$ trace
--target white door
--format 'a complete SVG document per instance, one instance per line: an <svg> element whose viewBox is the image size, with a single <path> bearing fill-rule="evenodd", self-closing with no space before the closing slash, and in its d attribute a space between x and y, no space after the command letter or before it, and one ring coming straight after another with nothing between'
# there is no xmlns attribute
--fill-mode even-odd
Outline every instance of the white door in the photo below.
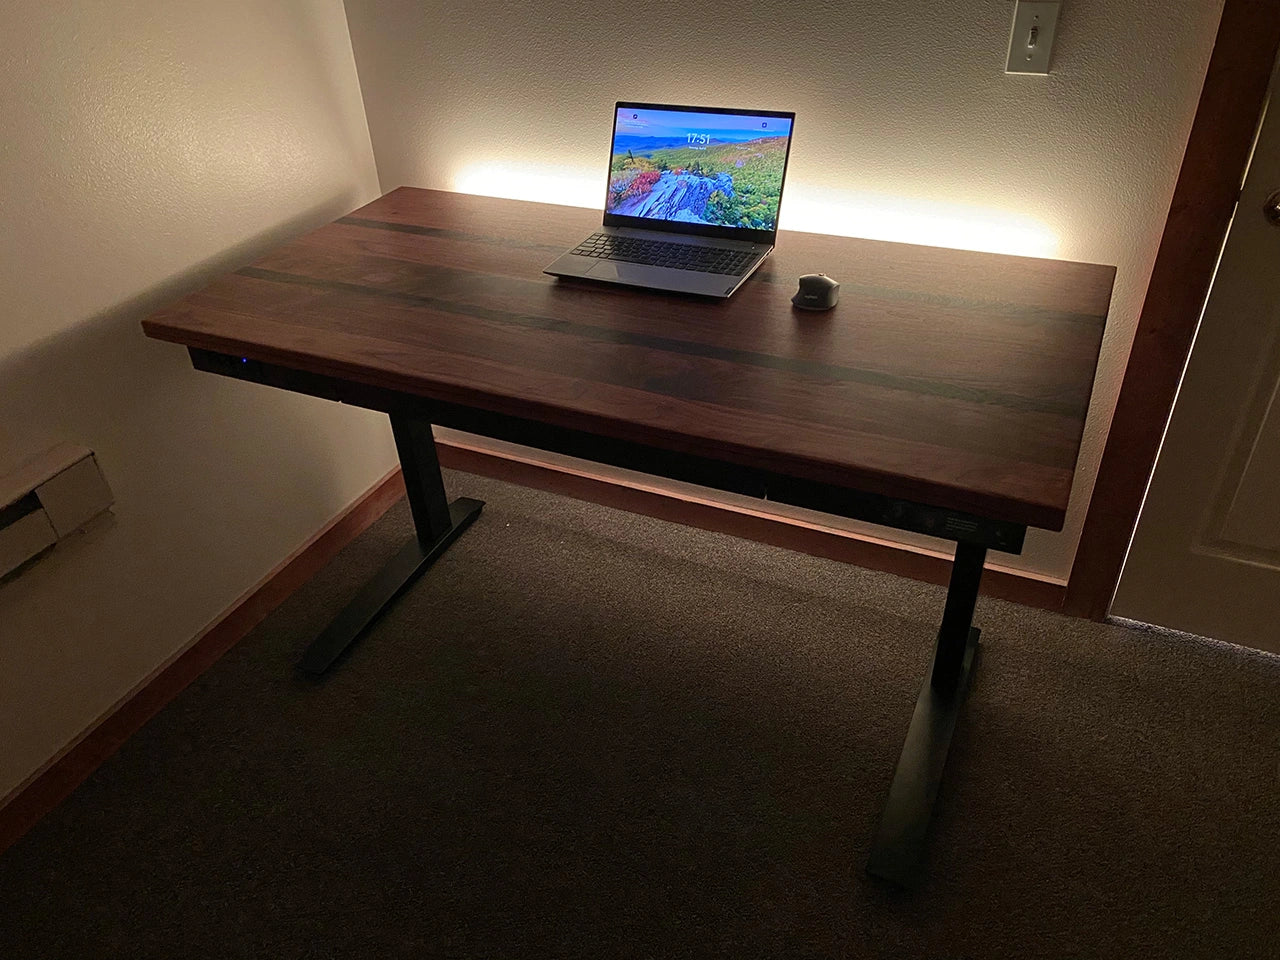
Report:
<svg viewBox="0 0 1280 960"><path fill-rule="evenodd" d="M1189 360L1111 611L1114 615L1280 653L1280 71L1272 76L1270 103Z"/></svg>

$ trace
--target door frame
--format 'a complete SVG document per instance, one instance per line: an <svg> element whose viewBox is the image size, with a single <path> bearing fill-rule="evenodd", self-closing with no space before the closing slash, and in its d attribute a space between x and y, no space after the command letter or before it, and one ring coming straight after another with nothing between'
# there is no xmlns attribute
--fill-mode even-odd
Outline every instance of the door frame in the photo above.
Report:
<svg viewBox="0 0 1280 960"><path fill-rule="evenodd" d="M1116 590L1124 562L1239 192L1280 45L1280 0L1225 0L1217 35L1118 398L1063 602L1063 613L1098 620L1105 619Z"/></svg>

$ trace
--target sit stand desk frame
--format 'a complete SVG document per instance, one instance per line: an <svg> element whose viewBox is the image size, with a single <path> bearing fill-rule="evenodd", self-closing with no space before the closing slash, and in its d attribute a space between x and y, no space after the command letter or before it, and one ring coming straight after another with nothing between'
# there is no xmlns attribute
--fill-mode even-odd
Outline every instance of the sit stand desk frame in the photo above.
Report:
<svg viewBox="0 0 1280 960"><path fill-rule="evenodd" d="M909 888L919 882L927 834L950 743L975 660L980 630L971 627L987 548L1020 553L1026 527L754 469L725 462L547 425L539 422L408 395L190 347L194 368L389 413L416 533L386 565L374 575L305 652L298 666L308 674L321 675L405 589L433 563L479 514L484 503L470 498L447 499L432 435L432 424L739 494L751 495L831 514L956 539L956 555L935 652L921 689L868 862L869 873Z"/></svg>

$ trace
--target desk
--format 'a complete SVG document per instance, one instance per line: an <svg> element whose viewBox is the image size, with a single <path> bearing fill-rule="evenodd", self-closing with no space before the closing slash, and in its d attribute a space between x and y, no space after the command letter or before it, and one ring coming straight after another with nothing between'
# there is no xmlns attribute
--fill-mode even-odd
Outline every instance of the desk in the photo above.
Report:
<svg viewBox="0 0 1280 960"><path fill-rule="evenodd" d="M930 816L979 641L971 622L987 549L1020 553L1027 526L1062 529L1115 271L1109 267L784 232L773 255L730 301L715 302L551 279L541 268L600 224L597 211L403 188L288 244L143 321L147 335L185 345L196 368L389 413L417 533L306 651L301 667L319 673L480 514L480 501L446 498L431 431L439 425L640 471L951 539L957 551L932 663L923 682L867 865L871 873L907 886L917 880ZM790 302L798 275L821 271L842 280L841 302L827 315L795 311Z"/></svg>

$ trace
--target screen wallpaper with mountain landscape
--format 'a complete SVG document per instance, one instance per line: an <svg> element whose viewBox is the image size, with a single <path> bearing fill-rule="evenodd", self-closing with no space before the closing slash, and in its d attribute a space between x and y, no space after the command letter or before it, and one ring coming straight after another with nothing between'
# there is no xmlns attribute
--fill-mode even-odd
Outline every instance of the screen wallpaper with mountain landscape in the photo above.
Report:
<svg viewBox="0 0 1280 960"><path fill-rule="evenodd" d="M628 108L620 108L616 117L606 212L618 215L741 228L776 230L791 119L783 118Z"/></svg>

